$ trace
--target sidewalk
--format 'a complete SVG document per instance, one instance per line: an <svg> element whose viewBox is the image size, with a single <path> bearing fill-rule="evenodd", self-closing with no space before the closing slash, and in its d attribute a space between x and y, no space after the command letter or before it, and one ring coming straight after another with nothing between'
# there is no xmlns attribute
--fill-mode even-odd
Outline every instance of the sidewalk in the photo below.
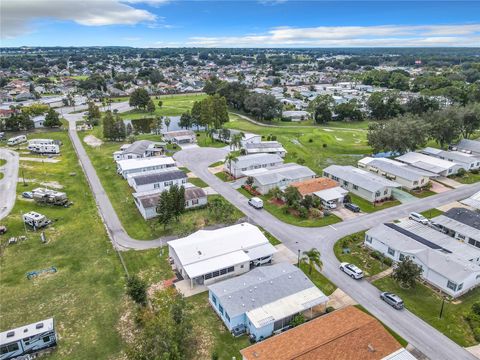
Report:
<svg viewBox="0 0 480 360"><path fill-rule="evenodd" d="M367 277L367 281L371 283L379 279L383 278L392 274L393 270L393 268L391 267L379 273L368 278Z"/></svg>

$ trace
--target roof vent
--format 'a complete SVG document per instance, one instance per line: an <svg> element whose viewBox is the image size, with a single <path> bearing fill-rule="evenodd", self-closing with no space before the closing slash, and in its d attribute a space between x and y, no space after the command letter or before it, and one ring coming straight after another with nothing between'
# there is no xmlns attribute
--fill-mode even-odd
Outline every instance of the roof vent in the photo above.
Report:
<svg viewBox="0 0 480 360"><path fill-rule="evenodd" d="M250 300L253 302L255 302L255 299L253 298Z"/></svg>
<svg viewBox="0 0 480 360"><path fill-rule="evenodd" d="M290 275L287 277L290 279L293 277Z"/></svg>
<svg viewBox="0 0 480 360"><path fill-rule="evenodd" d="M242 303L242 307L245 307L245 305L246 304Z"/></svg>
<svg viewBox="0 0 480 360"><path fill-rule="evenodd" d="M199 255L202 255L201 251L197 250L199 251L197 251Z"/></svg>
<svg viewBox="0 0 480 360"><path fill-rule="evenodd" d="M13 331L11 331L7 333L6 337L9 338L14 336L15 334L15 332Z"/></svg>
<svg viewBox="0 0 480 360"><path fill-rule="evenodd" d="M372 346L374 345L368 344L368 351L371 352L376 352L376 349Z"/></svg>
<svg viewBox="0 0 480 360"><path fill-rule="evenodd" d="M44 324L43 323L39 323L37 324L36 325L36 329L40 329L44 327Z"/></svg>
<svg viewBox="0 0 480 360"><path fill-rule="evenodd" d="M270 280L270 284L273 284L273 282L274 281Z"/></svg>

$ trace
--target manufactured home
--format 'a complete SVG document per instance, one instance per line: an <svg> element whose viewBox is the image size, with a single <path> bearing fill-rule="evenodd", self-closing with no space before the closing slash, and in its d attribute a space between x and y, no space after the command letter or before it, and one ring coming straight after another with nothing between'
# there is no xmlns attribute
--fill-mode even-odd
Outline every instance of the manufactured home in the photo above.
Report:
<svg viewBox="0 0 480 360"><path fill-rule="evenodd" d="M67 195L63 192L52 190L45 188L37 188L32 190L32 195L35 202L63 206L68 203L68 199Z"/></svg>
<svg viewBox="0 0 480 360"><path fill-rule="evenodd" d="M188 178L185 172L173 167L154 171L156 172L135 174L135 173L128 177L128 183L138 193L150 191L155 191L160 192L164 190L168 190L172 185L182 186L186 184Z"/></svg>
<svg viewBox="0 0 480 360"><path fill-rule="evenodd" d="M28 145L48 145L55 144L55 140L51 139L31 139L29 140L28 141Z"/></svg>
<svg viewBox="0 0 480 360"><path fill-rule="evenodd" d="M146 172L151 172L155 170L170 168L175 166L175 162L172 157L152 157L136 159L130 159L117 161L117 173L121 175L126 179L129 174L138 174Z"/></svg>
<svg viewBox="0 0 480 360"><path fill-rule="evenodd" d="M231 161L231 163L227 162L224 165L224 170L232 175L233 177L238 178L244 176L246 171L257 169L261 169L270 168L283 164L283 159L279 156L275 154L263 154L254 154L250 155L240 156L235 160Z"/></svg>

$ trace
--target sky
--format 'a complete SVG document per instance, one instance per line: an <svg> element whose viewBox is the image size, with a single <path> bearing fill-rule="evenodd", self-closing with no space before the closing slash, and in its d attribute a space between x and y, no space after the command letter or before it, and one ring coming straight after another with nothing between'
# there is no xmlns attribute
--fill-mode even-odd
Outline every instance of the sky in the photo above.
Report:
<svg viewBox="0 0 480 360"><path fill-rule="evenodd" d="M236 1L232 0L216 1L186 0L0 0L0 46L5 47L30 46L118 46L151 47L387 47L480 46L480 1L344 1L250 0Z"/></svg>

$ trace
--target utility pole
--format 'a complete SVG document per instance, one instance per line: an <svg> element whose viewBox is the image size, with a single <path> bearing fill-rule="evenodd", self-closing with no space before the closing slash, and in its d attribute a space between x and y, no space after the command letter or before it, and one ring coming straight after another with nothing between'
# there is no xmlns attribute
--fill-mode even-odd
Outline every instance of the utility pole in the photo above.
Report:
<svg viewBox="0 0 480 360"><path fill-rule="evenodd" d="M442 301L439 317L441 320L442 316L444 308L445 297L442 297Z"/></svg>
<svg viewBox="0 0 480 360"><path fill-rule="evenodd" d="M300 259L300 254L301 250L299 248L298 250L298 254L297 263L297 267L301 266L299 265Z"/></svg>

